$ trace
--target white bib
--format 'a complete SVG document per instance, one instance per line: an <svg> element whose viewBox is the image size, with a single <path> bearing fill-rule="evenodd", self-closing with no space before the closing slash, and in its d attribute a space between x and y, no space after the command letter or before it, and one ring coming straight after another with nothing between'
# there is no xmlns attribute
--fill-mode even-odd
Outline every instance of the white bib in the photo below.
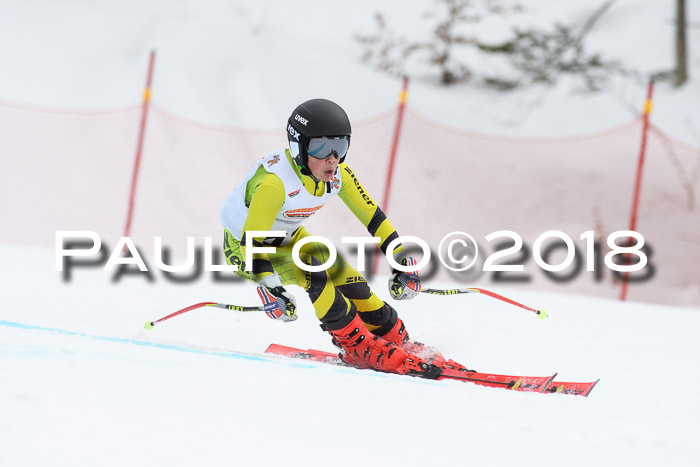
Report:
<svg viewBox="0 0 700 467"><path fill-rule="evenodd" d="M326 183L326 192L321 197L312 195L307 191L288 159L284 150L270 153L259 160L249 171L245 178L225 200L220 210L220 216L223 226L228 229L235 238L240 241L244 225L247 218L249 209L245 204L245 195L248 182L255 174L261 165L265 170L278 176L284 185L285 201L278 213L270 230L284 230L287 234L283 240L273 239L275 245L285 245L304 220L312 215L322 207L330 197L338 193L343 182L336 168L336 173L330 183Z"/></svg>

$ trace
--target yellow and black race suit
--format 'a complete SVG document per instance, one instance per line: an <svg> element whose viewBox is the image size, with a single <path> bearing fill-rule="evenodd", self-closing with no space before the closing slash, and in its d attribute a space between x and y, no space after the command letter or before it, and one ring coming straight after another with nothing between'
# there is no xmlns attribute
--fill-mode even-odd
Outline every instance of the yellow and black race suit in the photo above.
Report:
<svg viewBox="0 0 700 467"><path fill-rule="evenodd" d="M262 164L248 182L245 191L245 203L248 209L243 229L236 237L225 228L224 250L227 262L239 267L237 275L256 282L266 275L278 272L284 285L295 284L304 288L313 304L317 317L323 322L332 322L344 317L354 306L370 330L393 326L396 321L396 312L373 293L364 278L339 255L334 264L325 271L307 272L294 264L291 252L298 241L311 235L302 225L295 230L286 244L277 246L275 253L254 253L252 265L245 265L246 250L245 231L270 231L285 201L286 192L284 184L276 174L268 172ZM384 255L388 244L399 235L380 208L364 189L348 165L343 163L337 167L342 183L338 196L368 230L369 234L381 238L380 247ZM323 265L329 257L329 251L323 243L311 242L301 248L299 257L306 265ZM286 151L286 160L294 169L305 190L313 196L324 196L328 185L302 174ZM262 238L253 238L253 244L257 246L269 246L270 242ZM402 247L398 246L391 254L399 253Z"/></svg>

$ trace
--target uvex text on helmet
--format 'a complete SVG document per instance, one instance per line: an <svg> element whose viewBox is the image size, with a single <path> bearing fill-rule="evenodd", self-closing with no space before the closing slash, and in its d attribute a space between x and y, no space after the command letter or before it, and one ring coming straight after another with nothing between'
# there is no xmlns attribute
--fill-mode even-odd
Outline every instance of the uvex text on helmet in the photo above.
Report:
<svg viewBox="0 0 700 467"><path fill-rule="evenodd" d="M326 99L312 99L301 104L293 111L287 122L287 131L291 154L296 164L301 167L303 173L310 175L307 168L308 160L308 149L310 139L316 137L333 137L345 139L348 147L351 134L351 125L346 113L338 104ZM340 163L344 161L346 154L341 154Z"/></svg>

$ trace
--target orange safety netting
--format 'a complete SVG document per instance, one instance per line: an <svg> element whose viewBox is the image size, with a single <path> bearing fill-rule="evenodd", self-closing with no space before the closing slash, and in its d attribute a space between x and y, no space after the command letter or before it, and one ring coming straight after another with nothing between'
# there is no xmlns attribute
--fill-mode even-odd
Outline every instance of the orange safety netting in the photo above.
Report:
<svg viewBox="0 0 700 467"><path fill-rule="evenodd" d="M642 129L641 118L605 132L565 138L509 138L473 133L437 124L408 106L405 112L387 215L400 234L423 238L436 252L441 239L454 230L473 235L482 249L476 265L467 273L452 273L437 263L437 275L429 280L432 288L443 279L493 287L537 286L538 288L617 297L620 281L600 262L597 273L585 271L585 242L578 237L591 229L602 244L598 260L610 249L604 243L610 233L628 228ZM54 246L56 230L89 230L97 232L108 246L114 246L124 230L141 110L139 105L103 111L58 110L0 102L0 215L3 220L0 242ZM245 130L202 124L181 118L152 103L137 187L131 236L138 247L151 254L155 235L176 252L184 250L187 235L196 237L199 244L208 235L218 247L223 237L217 211L222 201L261 155L286 146L285 124L273 130ZM671 138L652 125L649 135L637 227L652 249L649 268L654 274L648 281L630 284L630 300L699 305L700 299L700 151ZM347 161L366 190L379 204L383 195L396 115L392 111L372 119L353 122L352 142ZM531 254L536 237L549 230L563 231L575 241L580 270L569 269L548 277L535 263ZM307 222L307 229L340 245L340 236L367 236L367 232L337 198ZM524 272L499 274L480 272L486 257L508 246L484 240L489 232L510 229L521 236L526 247L502 260L526 266ZM564 249L556 249L548 259L552 265L564 259ZM338 247L354 265L354 247ZM381 274L389 270L382 263Z"/></svg>

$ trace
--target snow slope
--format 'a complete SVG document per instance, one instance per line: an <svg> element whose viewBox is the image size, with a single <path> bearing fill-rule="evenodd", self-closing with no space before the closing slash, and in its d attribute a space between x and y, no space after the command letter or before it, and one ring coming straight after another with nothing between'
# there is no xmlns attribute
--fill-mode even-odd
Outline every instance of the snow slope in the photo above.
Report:
<svg viewBox="0 0 700 467"><path fill-rule="evenodd" d="M319 329L308 300L299 292L301 315L297 323L275 323L262 314L199 309L160 324L152 331L143 330L145 320L154 320L193 303L212 300L241 304L257 304L254 287L239 285L224 286L205 280L187 286L168 284L155 272L153 284L133 275L113 285L107 272L77 270L68 284L53 270L54 251L0 247L5 262L0 279L5 286L0 293L0 436L3 440L1 466L69 465L73 466L174 465L356 465L364 461L379 465L541 465L549 461L575 466L603 465L688 466L700 463L697 392L700 314L687 308L662 307L538 293L502 293L531 306L547 309L551 317L543 321L524 310L484 296L421 297L410 302L396 304L413 337L441 347L445 354L482 371L544 375L558 371L560 380L601 380L589 398L512 392L457 382L439 382L260 356L270 342L332 350L328 336ZM383 279L373 285L381 297L388 299Z"/></svg>

